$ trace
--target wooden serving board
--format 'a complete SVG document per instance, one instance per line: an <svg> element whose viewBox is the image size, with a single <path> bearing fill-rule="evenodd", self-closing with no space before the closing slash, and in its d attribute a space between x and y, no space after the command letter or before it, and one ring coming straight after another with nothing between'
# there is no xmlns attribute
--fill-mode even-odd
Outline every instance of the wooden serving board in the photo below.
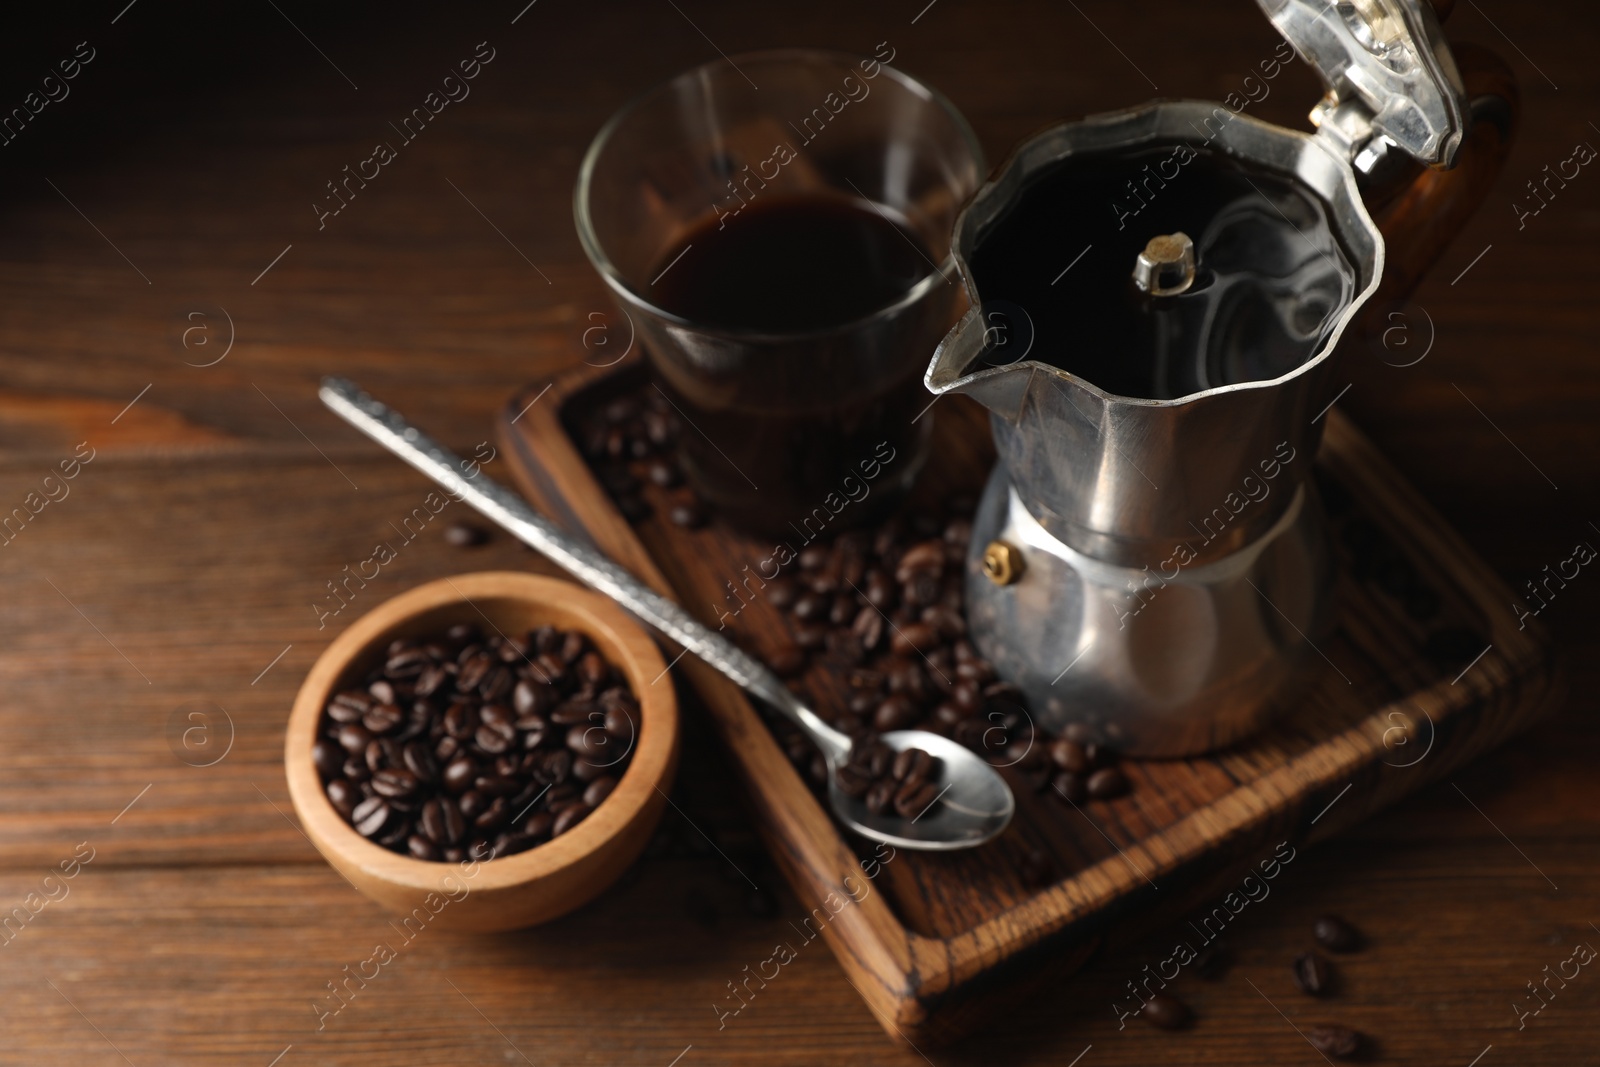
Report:
<svg viewBox="0 0 1600 1067"><path fill-rule="evenodd" d="M1200 758L1123 763L1133 789L1122 798L1069 808L1012 776L1019 814L1004 836L978 849L949 854L898 852L891 857L837 827L743 692L690 656L677 665L700 696L744 780L756 819L781 869L855 986L892 1037L926 1048L972 1031L1039 981L1079 966L1102 944L1122 941L1216 893L1287 841L1298 845L1334 834L1501 743L1552 707L1559 684L1542 630L1515 626L1509 591L1337 410L1331 411L1316 469L1341 547L1338 631L1320 647L1330 662L1300 708L1244 745ZM499 433L522 489L534 505L714 626L725 583L772 552L772 544L720 525L690 531L670 523L661 490L645 487L654 513L631 526L598 481L575 442L575 428L587 411L645 387L646 373L637 355L612 369L582 368L510 400ZM986 416L976 405L956 396L937 405L934 453L916 493L929 496L978 491L994 459ZM740 613L734 639L758 655L790 643L788 623L777 609L759 599ZM1429 593L1402 599L1396 570L1418 576Z"/></svg>

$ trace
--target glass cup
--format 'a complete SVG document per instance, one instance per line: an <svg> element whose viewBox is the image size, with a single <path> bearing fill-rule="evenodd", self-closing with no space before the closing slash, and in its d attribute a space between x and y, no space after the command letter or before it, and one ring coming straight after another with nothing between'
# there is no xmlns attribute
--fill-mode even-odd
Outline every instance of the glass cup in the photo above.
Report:
<svg viewBox="0 0 1600 1067"><path fill-rule="evenodd" d="M875 58L797 49L744 54L697 67L643 94L614 115L596 136L581 166L573 207L580 241L646 349L655 382L683 419L678 456L689 484L728 521L748 530L813 538L886 515L909 489L927 455L932 420L921 372L965 301L951 255L950 238L956 214L986 172L980 148L967 122L943 96L889 66L885 46ZM742 255L756 278L762 251L754 227L780 210L815 208L818 201L860 216L865 208L899 229L878 230L879 250L917 267L880 304L841 321L807 322L804 295L766 292L733 296ZM688 286L714 302L723 288L738 304L733 325L663 307L671 290ZM721 256L723 285L704 288L718 276L697 274L696 251ZM867 253L840 258L839 274L859 276L877 261ZM673 269L684 272L665 289L660 284ZM741 240L746 244L718 249L711 242Z"/></svg>

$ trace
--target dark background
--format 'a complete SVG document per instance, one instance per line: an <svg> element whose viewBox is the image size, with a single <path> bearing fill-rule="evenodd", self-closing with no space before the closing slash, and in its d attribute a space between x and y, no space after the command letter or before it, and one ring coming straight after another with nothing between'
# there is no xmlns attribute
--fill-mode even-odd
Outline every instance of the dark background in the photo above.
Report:
<svg viewBox="0 0 1600 1067"><path fill-rule="evenodd" d="M763 958L796 903L780 890L778 919L755 918L713 855L644 860L625 885L554 927L489 940L442 935L414 948L323 1035L307 1004L344 965L366 958L382 917L323 864L285 816L281 727L298 681L328 639L308 605L424 487L321 410L313 391L322 373L347 373L458 448L483 440L507 396L581 358L580 334L607 300L578 246L569 205L580 154L608 114L651 83L723 53L773 46L896 47L896 64L951 96L997 163L1017 139L1050 122L1166 96L1224 97L1279 41L1253 3L1002 3L600 4L555 0L487 6L401 4L330 10L287 0L214 6L138 0L9 17L0 33L0 110L9 111L85 39L98 55L0 154L0 509L9 509L83 439L97 450L85 473L0 553L0 910L9 909L83 839L98 851L71 891L0 952L0 1063L267 1063L292 1043L284 1062L576 1062L691 1063L921 1062L890 1044L828 955L815 948L723 1033L709 1007L744 964ZM938 1064L1006 1061L1108 1063L1320 1063L1252 988L1288 990L1287 962L1319 910L1342 909L1374 938L1333 1003L1290 1001L1299 1023L1338 1019L1378 1034L1388 1062L1461 1063L1577 1063L1593 1057L1600 981L1586 971L1520 1032L1510 1004L1579 940L1600 941L1600 794L1594 770L1600 572L1586 568L1543 614L1568 658L1573 694L1563 712L1526 738L1300 861L1235 936L1240 965L1223 983L1184 988L1201 1022L1178 1036L1116 1026L1106 1005L1148 952L1131 949L1024 1003L984 1037L928 1056ZM1365 343L1342 354L1352 387L1339 403L1514 588L1599 538L1593 249L1600 234L1600 179L1588 167L1520 230L1511 202L1581 141L1600 145L1600 87L1593 6L1465 0L1449 21L1450 34L1500 51L1521 80L1524 126L1500 183L1415 296L1407 324L1438 333L1426 360L1398 369ZM462 103L452 104L320 233L311 204L482 40L497 50ZM755 848L711 741L694 730L681 803L736 847ZM548 568L503 538L469 559L439 541L415 546L374 584L370 603L439 574L497 566ZM210 768L184 766L167 746L169 716L192 700L223 708L237 735L228 757ZM1300 129L1321 87L1295 62L1250 113ZM224 308L237 336L226 360L183 337L199 321L222 344Z"/></svg>

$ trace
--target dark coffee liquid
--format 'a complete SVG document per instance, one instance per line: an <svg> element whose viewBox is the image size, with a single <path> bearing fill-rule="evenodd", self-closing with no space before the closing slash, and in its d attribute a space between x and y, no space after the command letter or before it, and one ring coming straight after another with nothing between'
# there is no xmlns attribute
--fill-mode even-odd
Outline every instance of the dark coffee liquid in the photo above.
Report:
<svg viewBox="0 0 1600 1067"><path fill-rule="evenodd" d="M1355 272L1333 235L1323 203L1292 180L1256 169L1247 171L1231 158L1204 148L1175 144L1118 156L1101 154L1067 158L1034 181L983 237L970 263L984 303L1004 300L1025 310L1034 332L1028 358L1060 367L1117 396L1168 400L1223 385L1274 379L1314 356L1353 294ZM1152 237L1180 231L1192 238L1201 270L1191 291L1154 299L1139 293L1130 280L1135 259Z"/></svg>
<svg viewBox="0 0 1600 1067"><path fill-rule="evenodd" d="M703 327L779 333L809 332L839 326L867 316L895 302L933 269L931 258L911 231L881 210L856 199L786 196L754 201L734 215L707 218L664 252L651 275L657 279L646 295L658 306Z"/></svg>
<svg viewBox="0 0 1600 1067"><path fill-rule="evenodd" d="M953 318L959 286L940 283L913 305L879 316L933 271L936 258L916 233L884 207L833 196L774 196L753 201L736 215L705 218L660 254L646 295L653 303L702 329L731 331L718 340L689 332L655 340L659 384L690 422L680 438L679 455L690 481L730 523L782 538L794 545L877 519L903 495L925 450L932 416L917 418L931 399L919 382L938 340Z"/></svg>

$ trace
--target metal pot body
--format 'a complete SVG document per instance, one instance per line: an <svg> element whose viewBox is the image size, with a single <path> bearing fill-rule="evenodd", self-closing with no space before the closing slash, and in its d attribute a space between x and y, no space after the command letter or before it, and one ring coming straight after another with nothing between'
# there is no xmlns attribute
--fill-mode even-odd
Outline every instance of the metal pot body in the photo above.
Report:
<svg viewBox="0 0 1600 1067"><path fill-rule="evenodd" d="M968 394L990 409L999 459L975 523L968 587L972 639L1004 679L1021 686L1043 728L1103 741L1137 756L1181 756L1230 744L1280 711L1311 664L1324 664L1314 647L1330 626L1333 574L1324 520L1308 478L1330 396L1329 357L1375 287L1383 271L1384 243L1362 203L1352 166L1319 138L1271 126L1203 101L1162 102L1054 127L1023 144L958 217L954 247L973 308L943 341L924 379L931 392ZM1205 130L1209 147L1251 167L1289 178L1319 199L1351 272L1351 296L1312 355L1278 378L1217 386L1172 400L1116 396L1038 357L998 367L985 364L985 303L969 267L973 252L1031 179L1073 153L1119 153L1194 139ZM984 574L983 555L998 540L1021 558L1015 579L1000 585Z"/></svg>

